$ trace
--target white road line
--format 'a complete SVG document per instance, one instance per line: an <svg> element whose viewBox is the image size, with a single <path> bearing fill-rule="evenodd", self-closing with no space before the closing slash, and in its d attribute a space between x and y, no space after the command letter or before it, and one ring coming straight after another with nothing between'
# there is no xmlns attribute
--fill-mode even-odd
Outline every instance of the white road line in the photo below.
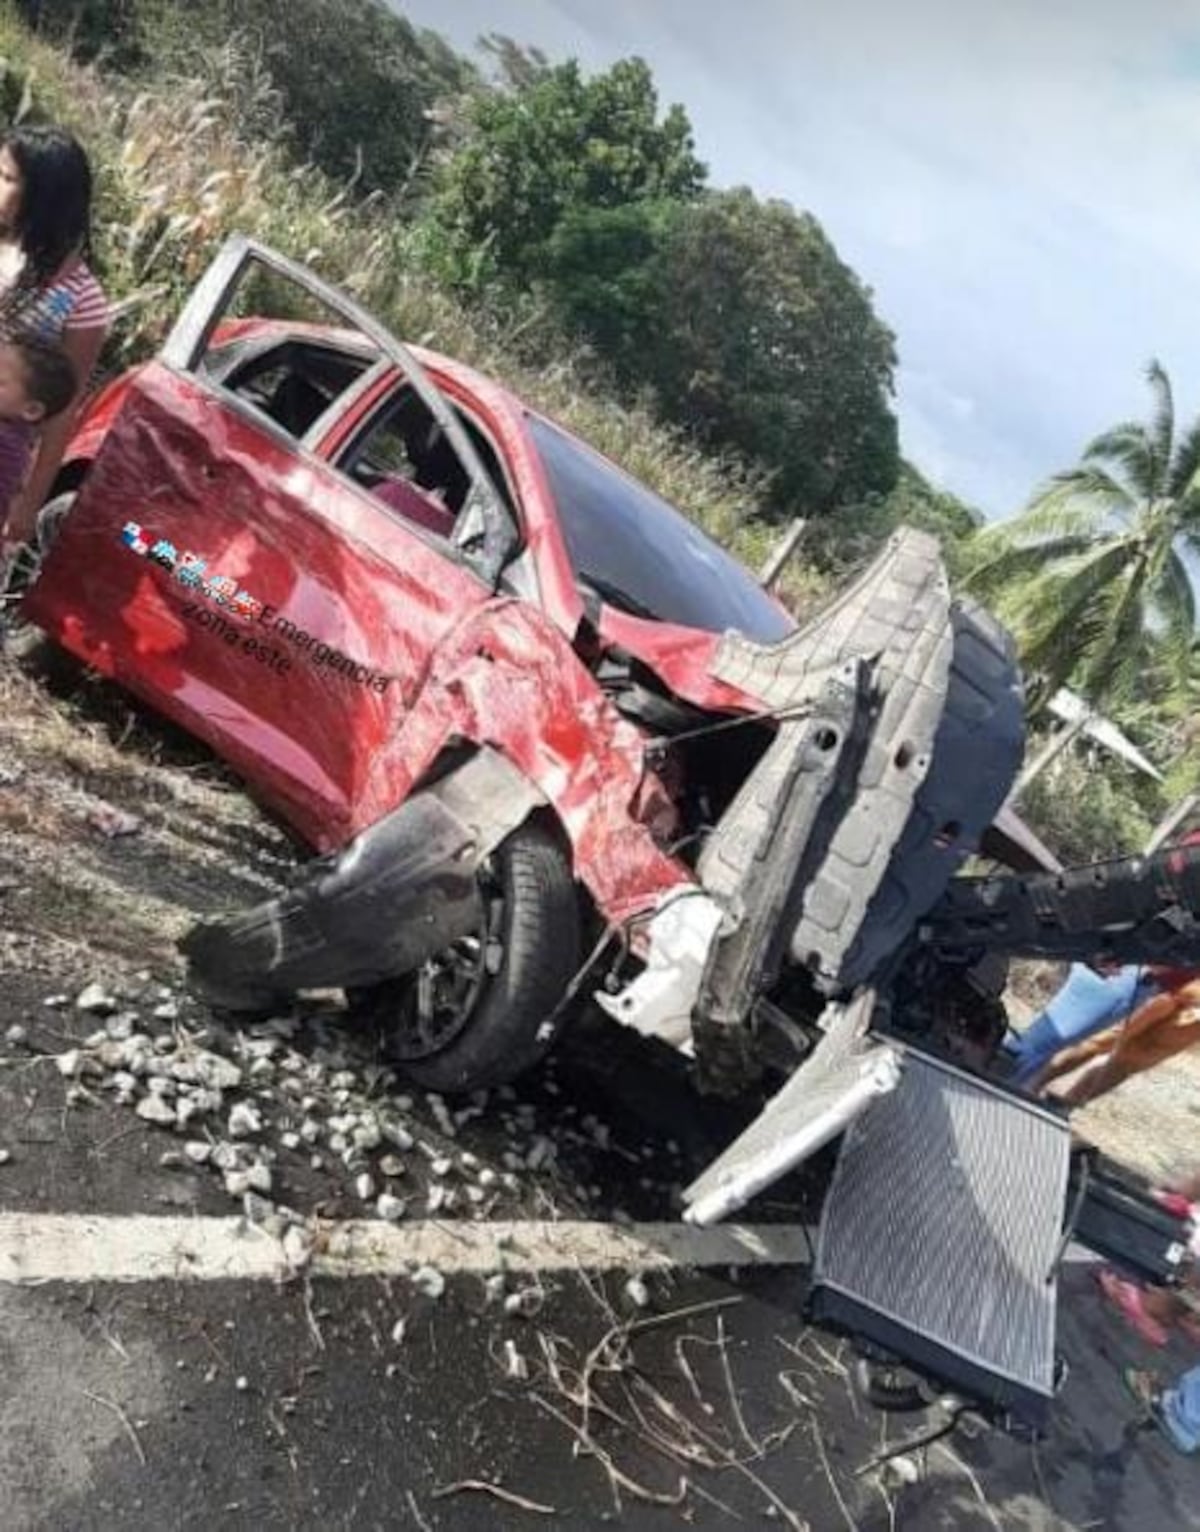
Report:
<svg viewBox="0 0 1200 1532"><path fill-rule="evenodd" d="M582 1268L590 1270L799 1264L808 1260L807 1236L802 1227L729 1225L701 1230L677 1224L616 1225L581 1221L462 1222L427 1220L398 1225L358 1220L318 1226L309 1272L332 1277L399 1275L428 1263L446 1274L543 1271ZM0 1284L283 1279L289 1271L281 1242L238 1217L129 1216L0 1212Z"/></svg>

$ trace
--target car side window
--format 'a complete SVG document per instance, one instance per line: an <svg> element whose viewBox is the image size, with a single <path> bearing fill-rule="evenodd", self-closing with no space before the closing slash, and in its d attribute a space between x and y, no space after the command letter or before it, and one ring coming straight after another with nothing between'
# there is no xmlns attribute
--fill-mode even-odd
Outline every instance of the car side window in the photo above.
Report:
<svg viewBox="0 0 1200 1532"><path fill-rule="evenodd" d="M338 397L351 388L366 371L373 358L321 344L292 339L264 350L235 343L227 348L216 347L206 358L205 371L225 389L244 400L290 436L300 440Z"/></svg>
<svg viewBox="0 0 1200 1532"><path fill-rule="evenodd" d="M414 390L404 387L395 392L365 425L337 460L336 466L394 513L438 535L449 538L469 493L470 481L462 463L439 423ZM492 448L478 428L460 411L456 411L501 498L512 508L508 489Z"/></svg>

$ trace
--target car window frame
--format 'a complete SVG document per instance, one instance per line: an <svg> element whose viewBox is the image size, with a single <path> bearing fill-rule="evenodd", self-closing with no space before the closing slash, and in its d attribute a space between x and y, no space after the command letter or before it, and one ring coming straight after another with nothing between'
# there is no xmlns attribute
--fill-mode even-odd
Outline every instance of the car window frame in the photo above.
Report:
<svg viewBox="0 0 1200 1532"><path fill-rule="evenodd" d="M494 590L518 540L516 522L496 490L454 409L413 353L358 304L299 263L243 235L233 235L225 243L192 292L159 352L159 362L170 370L188 377L194 386L216 395L223 405L245 416L294 452L312 457L360 493L370 494L314 451L313 443L392 367L414 390L441 427L467 475L468 489L452 541L437 540L437 546L456 551ZM338 396L300 439L198 368L233 294L253 262L296 285L377 347L380 359L349 390Z"/></svg>

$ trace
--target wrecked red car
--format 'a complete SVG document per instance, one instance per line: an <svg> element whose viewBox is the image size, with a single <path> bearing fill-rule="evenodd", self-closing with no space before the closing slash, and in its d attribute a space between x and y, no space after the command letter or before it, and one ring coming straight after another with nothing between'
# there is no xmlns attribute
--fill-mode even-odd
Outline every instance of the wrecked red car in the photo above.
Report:
<svg viewBox="0 0 1200 1532"><path fill-rule="evenodd" d="M1003 955L1200 955L1200 853L1110 877L955 878L979 850L1029 870L1053 860L1003 807L1024 752L1023 699L1010 639L980 608L952 599L934 540L906 531L818 618L800 626L750 574L679 512L500 385L447 358L404 347L350 300L282 256L235 238L207 273L156 359L113 382L89 404L42 522L53 540L26 607L57 642L210 744L320 854L283 895L197 927L184 944L194 982L219 1007L267 1008L304 989L338 987L380 1021L414 1080L439 1090L468 1090L513 1077L548 1051L581 992L622 1022L690 1053L703 1083L729 1091L784 1081L755 1123L687 1192L693 1220L720 1219L853 1122L836 1173L814 1273L826 1319L908 1356L896 1326L926 1338L919 1364L943 1379L989 1371L1000 1403L1038 1406L1053 1392L1053 1286L1071 1152L1066 1123L976 1074L1003 1037ZM996 1284L997 1302L934 1306L925 1277L928 1243L968 1250L979 1285ZM1034 1211L1014 1225L1004 1189L1021 1184Z"/></svg>
<svg viewBox="0 0 1200 1532"><path fill-rule="evenodd" d="M352 303L279 255L235 239L210 269L157 359L115 381L90 404L43 519L59 531L27 607L33 618L72 652L205 740L310 844L327 855L286 898L195 933L188 950L197 981L226 1006L268 1005L303 987L339 985L392 1018L393 1049L420 1082L466 1090L514 1075L551 1046L585 947L605 930L632 960L602 1003L623 1021L694 1048L702 1072L736 1086L756 1073L757 1008L786 974L791 1018L872 976L983 836L1004 799L1023 748L1022 699L1006 636L980 613L953 606L934 543L909 533L821 621L801 629L745 569L671 506L503 388L455 362L401 346ZM969 783L935 759L936 736L959 733L954 762L980 741Z"/></svg>

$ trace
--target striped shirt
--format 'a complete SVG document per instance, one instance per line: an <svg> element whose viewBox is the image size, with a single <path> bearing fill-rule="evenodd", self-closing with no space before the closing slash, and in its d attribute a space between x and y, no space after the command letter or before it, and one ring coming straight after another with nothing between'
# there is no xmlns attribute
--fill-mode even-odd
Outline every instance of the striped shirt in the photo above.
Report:
<svg viewBox="0 0 1200 1532"><path fill-rule="evenodd" d="M85 262L79 257L69 262L54 278L25 294L11 288L0 296L0 336L26 331L49 341L61 341L66 335L105 329L109 321L109 309L102 288ZM0 420L0 528L5 523L10 505L23 484L35 451L38 435L37 428L18 420Z"/></svg>

